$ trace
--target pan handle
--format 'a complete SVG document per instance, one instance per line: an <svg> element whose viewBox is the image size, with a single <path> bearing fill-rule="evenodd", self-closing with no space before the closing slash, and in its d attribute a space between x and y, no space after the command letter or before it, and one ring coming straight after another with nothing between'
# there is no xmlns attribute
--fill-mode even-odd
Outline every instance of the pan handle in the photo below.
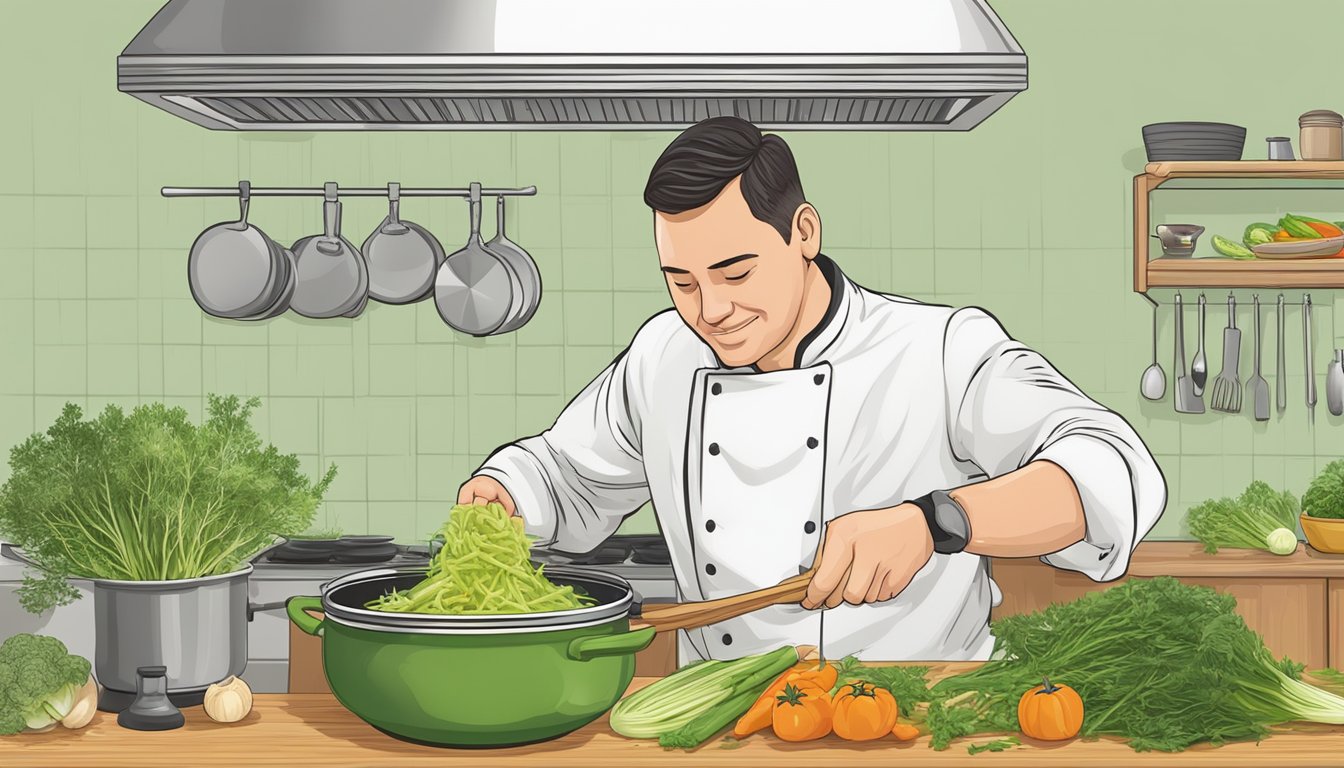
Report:
<svg viewBox="0 0 1344 768"><path fill-rule="evenodd" d="M297 596L289 599L285 604L286 612L290 620L302 631L309 635L316 636L321 636L323 631L323 620L317 618L310 613L321 609L321 598L310 596Z"/></svg>
<svg viewBox="0 0 1344 768"><path fill-rule="evenodd" d="M566 652L570 658L577 661L587 661L597 658L632 654L649 646L655 637L656 631L652 626L633 631L608 635L596 635L578 638L570 642Z"/></svg>

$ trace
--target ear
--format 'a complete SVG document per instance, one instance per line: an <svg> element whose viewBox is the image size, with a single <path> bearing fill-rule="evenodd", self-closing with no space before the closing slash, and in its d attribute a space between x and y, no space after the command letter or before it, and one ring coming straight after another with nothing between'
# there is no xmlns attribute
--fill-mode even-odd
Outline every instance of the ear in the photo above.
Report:
<svg viewBox="0 0 1344 768"><path fill-rule="evenodd" d="M810 203L802 203L795 212L793 226L802 255L805 259L812 260L820 253L821 241L821 221L817 211Z"/></svg>

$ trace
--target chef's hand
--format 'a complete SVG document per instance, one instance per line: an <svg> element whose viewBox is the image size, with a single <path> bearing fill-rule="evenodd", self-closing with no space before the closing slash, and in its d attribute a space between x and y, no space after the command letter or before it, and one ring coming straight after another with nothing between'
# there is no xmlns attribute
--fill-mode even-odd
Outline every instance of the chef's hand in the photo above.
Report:
<svg viewBox="0 0 1344 768"><path fill-rule="evenodd" d="M930 559L933 552L933 541L922 510L913 504L902 504L892 508L852 512L835 518L828 523L820 552L815 563L816 570L802 604L807 609L821 607L833 608L845 602L856 605L889 600L901 592Z"/></svg>
<svg viewBox="0 0 1344 768"><path fill-rule="evenodd" d="M492 502L500 503L510 515L516 515L517 511L513 500L503 485L493 478L485 475L478 475L471 478L460 487L457 504L485 505Z"/></svg>

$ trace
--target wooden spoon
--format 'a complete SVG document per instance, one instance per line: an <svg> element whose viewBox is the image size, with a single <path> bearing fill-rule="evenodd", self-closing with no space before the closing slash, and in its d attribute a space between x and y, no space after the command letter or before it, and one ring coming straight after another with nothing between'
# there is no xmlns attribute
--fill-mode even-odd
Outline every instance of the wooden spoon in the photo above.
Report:
<svg viewBox="0 0 1344 768"><path fill-rule="evenodd" d="M784 581L774 586L721 599L687 603L659 604L645 607L640 617L632 622L632 628L651 626L660 632L703 627L748 613L768 606L802 602L815 569L810 569L800 575Z"/></svg>

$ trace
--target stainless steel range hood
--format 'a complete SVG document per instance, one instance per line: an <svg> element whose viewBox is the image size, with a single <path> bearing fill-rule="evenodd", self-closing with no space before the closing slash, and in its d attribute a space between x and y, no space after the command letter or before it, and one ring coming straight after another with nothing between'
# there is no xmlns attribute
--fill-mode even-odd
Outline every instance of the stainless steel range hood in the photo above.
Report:
<svg viewBox="0 0 1344 768"><path fill-rule="evenodd" d="M768 129L969 130L1027 86L1027 56L984 0L170 0L118 57L118 89L209 129L249 130L522 129L560 130L676 129L713 115L738 115Z"/></svg>

